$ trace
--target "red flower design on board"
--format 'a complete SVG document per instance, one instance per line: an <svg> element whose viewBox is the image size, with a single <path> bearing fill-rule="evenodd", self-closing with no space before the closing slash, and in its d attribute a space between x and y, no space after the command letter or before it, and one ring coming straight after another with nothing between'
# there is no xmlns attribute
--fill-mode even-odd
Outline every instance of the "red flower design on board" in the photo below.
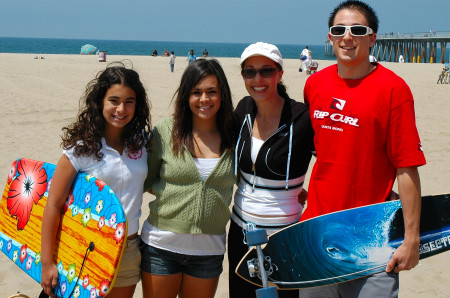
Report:
<svg viewBox="0 0 450 298"><path fill-rule="evenodd" d="M125 223L121 222L123 223L118 223L116 227L116 231L114 233L113 238L116 242L117 244L121 242L125 235L125 227L126 229Z"/></svg>
<svg viewBox="0 0 450 298"><path fill-rule="evenodd" d="M98 225L97 225L99 229L100 230L101 230L105 223L105 216L101 216L98 221Z"/></svg>
<svg viewBox="0 0 450 298"><path fill-rule="evenodd" d="M19 258L22 264L23 262L27 256L27 246L26 244L22 246L20 250L20 254Z"/></svg>
<svg viewBox="0 0 450 298"><path fill-rule="evenodd" d="M97 179L96 178L95 183L98 187L100 192L101 192L104 187L104 186L107 184L99 179Z"/></svg>
<svg viewBox="0 0 450 298"><path fill-rule="evenodd" d="M17 227L18 230L23 230L29 220L31 212L33 207L33 203L37 204L44 194L47 188L47 175L43 166L43 162L34 161L26 159L21 159L18 163L17 170L19 174L12 182L8 194L7 203L7 207L11 216L15 216L18 220Z"/></svg>
<svg viewBox="0 0 450 298"><path fill-rule="evenodd" d="M99 288L99 293L100 297L105 297L108 292L109 292L110 286L110 281L107 279L102 281L101 280Z"/></svg>
<svg viewBox="0 0 450 298"><path fill-rule="evenodd" d="M82 285L85 290L89 284L89 276L88 274L83 277L83 281Z"/></svg>

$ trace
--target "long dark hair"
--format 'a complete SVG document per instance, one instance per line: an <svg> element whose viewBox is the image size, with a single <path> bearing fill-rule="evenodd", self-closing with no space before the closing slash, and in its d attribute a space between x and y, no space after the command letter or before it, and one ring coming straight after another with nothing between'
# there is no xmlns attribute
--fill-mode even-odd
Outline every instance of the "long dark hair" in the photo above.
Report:
<svg viewBox="0 0 450 298"><path fill-rule="evenodd" d="M102 147L101 139L104 135L106 124L103 114L103 102L105 94L110 87L115 84L120 84L130 87L136 93L136 106L134 116L130 123L127 124L121 136L121 141L130 153L137 153L144 145L149 152L151 132L150 104L145 90L136 71L126 68L122 62L116 62L109 64L104 71L99 72L95 78L87 84L84 94L80 100L80 110L75 122L68 126L62 128L64 134L62 138L62 145L64 149L69 149L74 147L75 156L89 156L94 155L99 161L104 156L100 151Z"/></svg>
<svg viewBox="0 0 450 298"><path fill-rule="evenodd" d="M234 143L235 135L234 131L236 126L234 123L233 106L231 92L224 72L218 61L214 59L200 59L191 63L185 70L181 79L180 84L174 96L175 100L174 119L174 123L172 131L173 153L178 156L180 153L183 157L183 145L191 146L193 141L192 130L193 121L192 112L189 105L189 98L193 88L197 86L202 79L209 75L215 76L219 84L221 96L221 103L216 117L217 127L221 137L221 144L220 146L221 152L232 149Z"/></svg>

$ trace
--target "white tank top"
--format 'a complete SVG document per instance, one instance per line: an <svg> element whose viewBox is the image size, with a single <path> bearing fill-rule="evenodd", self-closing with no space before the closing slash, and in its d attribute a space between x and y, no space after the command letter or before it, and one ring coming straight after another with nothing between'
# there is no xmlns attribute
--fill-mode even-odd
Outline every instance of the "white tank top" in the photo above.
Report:
<svg viewBox="0 0 450 298"><path fill-rule="evenodd" d="M256 138L254 137L252 137L252 142L251 159L253 163L255 163L257 156L261 148L264 143L264 141Z"/></svg>
<svg viewBox="0 0 450 298"><path fill-rule="evenodd" d="M298 221L301 215L303 209L302 205L298 203L298 195L302 188L291 189L287 190L274 190L257 188L253 190L253 187L243 180L252 181L256 179L257 184L264 185L269 185L280 182L280 186L285 185L285 181L277 182L247 174L241 172L241 180L235 193L233 212L231 216L234 221L242 227L243 223L242 219L246 222L252 222L259 225L273 226L290 224ZM265 142L252 136L252 142L251 159L254 164L259 151ZM292 183L295 184L303 182L305 176L293 179ZM272 215L269 217L266 215Z"/></svg>

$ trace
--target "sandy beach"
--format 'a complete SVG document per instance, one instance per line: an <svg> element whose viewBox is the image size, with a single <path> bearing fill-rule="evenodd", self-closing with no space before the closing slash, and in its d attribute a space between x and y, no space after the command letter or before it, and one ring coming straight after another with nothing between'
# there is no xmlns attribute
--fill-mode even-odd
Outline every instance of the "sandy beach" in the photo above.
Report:
<svg viewBox="0 0 450 298"><path fill-rule="evenodd" d="M170 73L169 58L165 57L135 56L107 56L107 63L98 62L98 56L62 55L44 55L44 59L34 59L38 54L8 54L0 53L0 98L2 105L2 114L5 118L0 129L0 178L5 182L12 162L20 156L55 163L61 155L61 128L71 123L77 114L80 98L87 84L99 71L104 69L109 62L127 60L140 75L142 81L147 90L152 107L151 112L152 124L171 114L173 109L171 101L183 71L187 65L186 57L177 57L175 64L175 73ZM417 64L381 63L399 75L408 83L414 95L417 123L428 164L420 168L423 195L450 193L450 120L447 115L450 110L450 85L437 85L436 81L443 67L442 64ZM421 261L414 270L400 273L400 297L450 297L450 251ZM0 253L0 297L8 297L19 292L36 298L42 290L40 286ZM299 101L303 101L303 87L308 76L298 71L299 60L286 59L283 80L291 97ZM229 81L235 106L243 96L248 95L240 75L239 58L219 58ZM223 275L222 273L216 297L222 298L228 297L228 265L225 259ZM145 193L141 223L148 215L147 202L153 198ZM318 61L320 69L335 63L334 61ZM134 297L142 297L140 283Z"/></svg>

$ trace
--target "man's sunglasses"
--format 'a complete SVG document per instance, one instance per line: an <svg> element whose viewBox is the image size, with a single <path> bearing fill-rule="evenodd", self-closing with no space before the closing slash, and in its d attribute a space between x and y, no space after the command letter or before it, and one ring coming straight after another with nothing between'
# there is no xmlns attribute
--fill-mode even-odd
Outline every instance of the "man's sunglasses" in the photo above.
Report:
<svg viewBox="0 0 450 298"><path fill-rule="evenodd" d="M245 68L241 70L241 72L242 76L246 79L251 79L255 78L256 74L259 73L261 77L265 78L269 78L273 77L278 70L277 68L272 68L254 69L250 68L246 69Z"/></svg>
<svg viewBox="0 0 450 298"><path fill-rule="evenodd" d="M345 35L346 31L350 30L351 35L356 36L364 36L369 34L369 35L374 33L372 29L368 27L361 25L354 25L350 26L336 25L338 26L334 26L330 27L329 32L332 36L341 36Z"/></svg>

